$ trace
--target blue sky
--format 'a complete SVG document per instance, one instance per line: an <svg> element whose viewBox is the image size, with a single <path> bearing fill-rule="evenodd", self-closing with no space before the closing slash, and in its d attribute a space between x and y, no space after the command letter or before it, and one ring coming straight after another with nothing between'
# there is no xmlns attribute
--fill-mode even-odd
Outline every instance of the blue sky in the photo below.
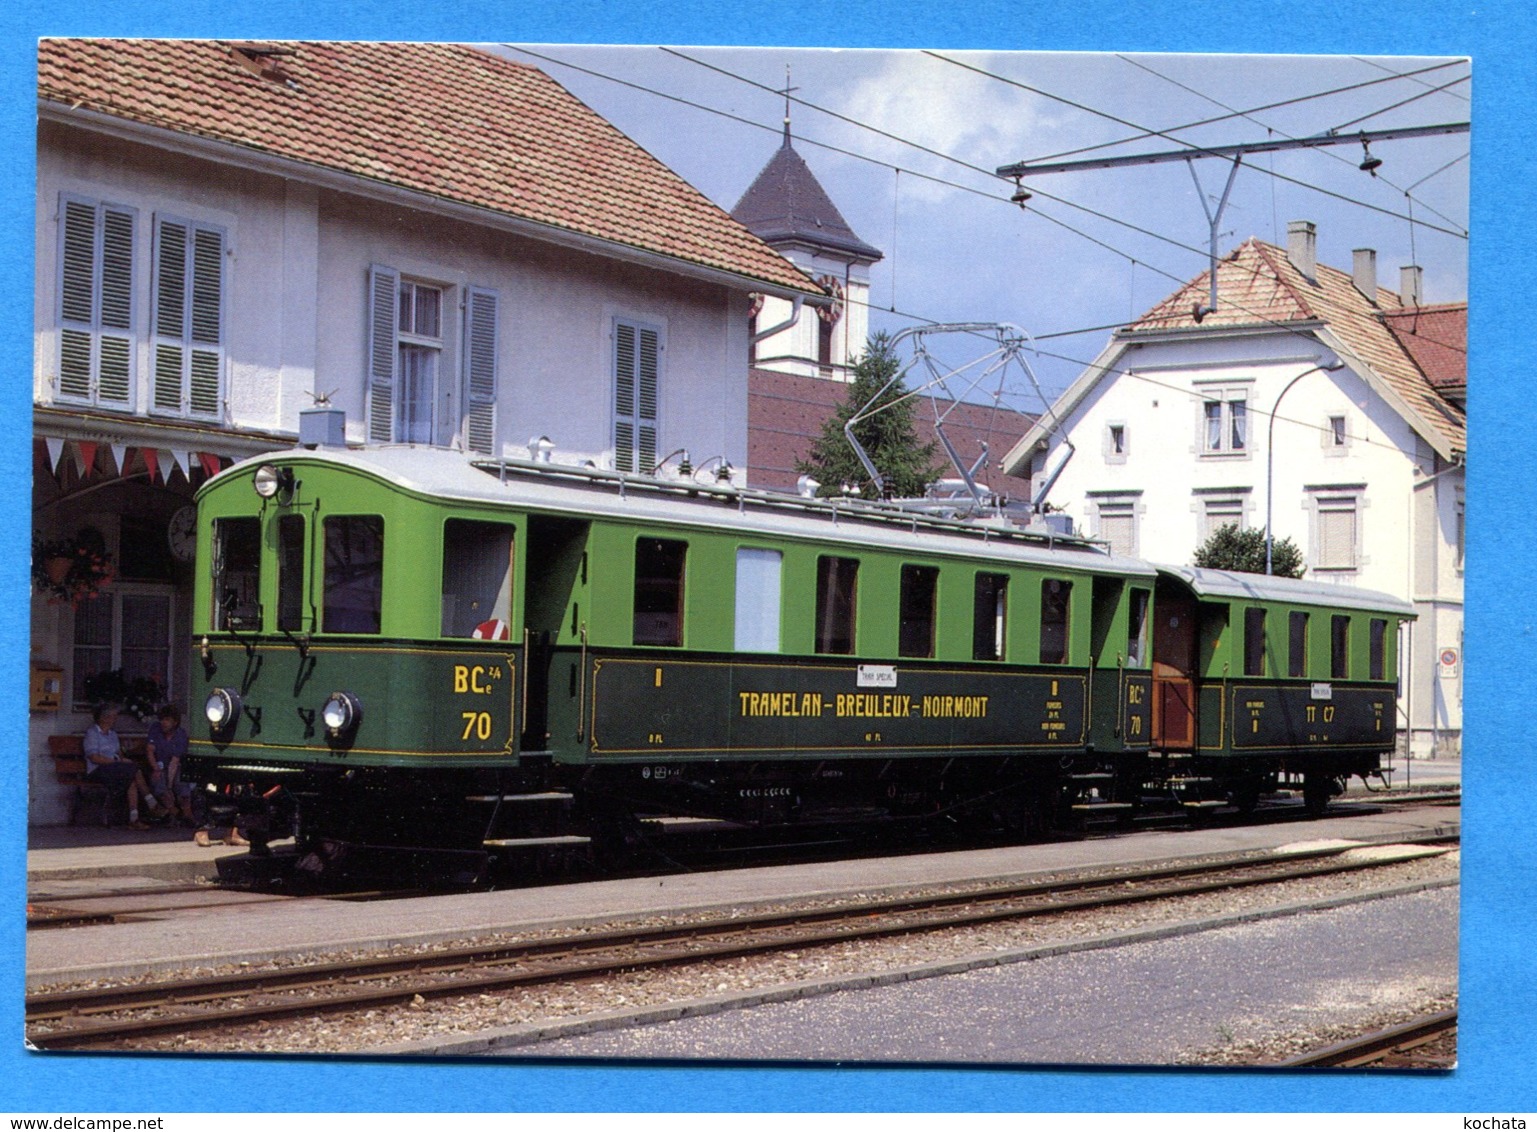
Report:
<svg viewBox="0 0 1537 1132"><path fill-rule="evenodd" d="M502 49L511 57L538 65L722 206L730 209L780 143L788 67L793 141L858 235L886 253L872 271L872 327L893 332L922 320L1015 323L1042 342L1035 368L1049 392L1063 388L1106 340L1106 326L1132 319L1206 267L1209 225L1198 191L1217 209L1231 164L1219 159L1032 177L1025 184L1037 194L1023 211L1008 201L1014 185L993 175L998 166L1064 154L1124 155L1318 135L1470 121L1473 65L1456 57L1227 55L853 50L849 49L605 47L527 44ZM1376 178L1360 170L1360 143L1253 156L1240 168L1220 224L1219 251L1226 252L1251 235L1285 246L1287 221L1306 218L1318 224L1320 261L1349 271L1355 248L1377 249L1380 282L1396 290L1402 264L1423 265L1426 302L1467 298L1470 137L1464 134L1377 142L1371 153L1384 161ZM1219 116L1223 120L1193 129L1175 129Z"/></svg>

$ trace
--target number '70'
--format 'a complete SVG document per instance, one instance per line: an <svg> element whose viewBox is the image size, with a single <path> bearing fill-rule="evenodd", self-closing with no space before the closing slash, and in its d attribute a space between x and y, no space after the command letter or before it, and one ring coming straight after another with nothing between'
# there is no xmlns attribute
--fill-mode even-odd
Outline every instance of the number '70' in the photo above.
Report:
<svg viewBox="0 0 1537 1132"><path fill-rule="evenodd" d="M473 734L475 738L482 740L490 739L492 732L492 719L489 712L461 711L461 717L465 722L464 730L461 739L469 740Z"/></svg>

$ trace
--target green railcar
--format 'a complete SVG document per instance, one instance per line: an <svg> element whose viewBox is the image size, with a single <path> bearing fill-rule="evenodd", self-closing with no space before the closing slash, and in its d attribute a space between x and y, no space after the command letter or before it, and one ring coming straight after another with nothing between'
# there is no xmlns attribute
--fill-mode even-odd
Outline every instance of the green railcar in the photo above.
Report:
<svg viewBox="0 0 1537 1132"><path fill-rule="evenodd" d="M200 491L193 651L204 718L193 729L191 772L239 796L257 844L292 830L313 860L356 846L462 853L471 874L493 859L619 835L649 815L695 816L766 825L885 818L985 820L1023 833L1088 817L1127 816L1160 794L1188 808L1247 804L1286 775L1307 782L1316 809L1342 775L1372 773L1393 743L1397 624L1413 612L1396 599L1329 586L1149 565L1001 517L963 521L911 506L820 501L680 479L624 476L557 464L475 461L444 450L404 448L299 450L233 466Z"/></svg>

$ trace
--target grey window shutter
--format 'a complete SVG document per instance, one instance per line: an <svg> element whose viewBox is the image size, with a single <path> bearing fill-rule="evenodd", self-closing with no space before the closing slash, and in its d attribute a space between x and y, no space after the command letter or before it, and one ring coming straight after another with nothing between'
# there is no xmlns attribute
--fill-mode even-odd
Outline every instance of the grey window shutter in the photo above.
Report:
<svg viewBox="0 0 1537 1132"><path fill-rule="evenodd" d="M660 331L653 327L616 320L614 330L615 352L615 462L618 470L649 473L655 469L658 441L659 376L661 343Z"/></svg>
<svg viewBox="0 0 1537 1132"><path fill-rule="evenodd" d="M191 282L190 356L188 392L188 408L193 415L218 417L221 405L221 377L224 367L223 317L223 267L225 260L225 242L223 232L210 228L198 228L194 235L191 256L192 277Z"/></svg>
<svg viewBox="0 0 1537 1132"><path fill-rule="evenodd" d="M468 307L466 323L466 387L467 403L466 445L469 450L494 455L496 446L497 358L497 319L499 304L497 291L472 286L468 291Z"/></svg>
<svg viewBox="0 0 1537 1132"><path fill-rule="evenodd" d="M156 224L154 312L152 321L155 335L151 380L153 409L177 414L183 410L187 317L187 267L188 227L182 223L161 218Z"/></svg>
<svg viewBox="0 0 1537 1132"><path fill-rule="evenodd" d="M60 363L58 391L61 398L129 407L132 399L133 351L132 271L135 213L130 209L66 197L61 202L60 277Z"/></svg>
<svg viewBox="0 0 1537 1132"><path fill-rule="evenodd" d="M391 268L375 265L369 271L368 349L368 434L370 442L387 443L393 439L394 392L398 362L397 340L399 273Z"/></svg>
<svg viewBox="0 0 1537 1132"><path fill-rule="evenodd" d="M218 419L221 409L224 360L223 285L225 238L221 230L163 216L156 221L153 330L152 409Z"/></svg>

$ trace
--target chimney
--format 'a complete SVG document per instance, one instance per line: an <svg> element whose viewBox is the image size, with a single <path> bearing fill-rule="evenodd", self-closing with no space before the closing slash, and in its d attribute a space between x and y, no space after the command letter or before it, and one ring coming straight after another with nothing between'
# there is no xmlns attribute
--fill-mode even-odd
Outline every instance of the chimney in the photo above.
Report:
<svg viewBox="0 0 1537 1132"><path fill-rule="evenodd" d="M1400 289L1399 296L1401 305L1407 307L1419 307L1422 303L1423 269L1417 265L1400 267Z"/></svg>
<svg viewBox="0 0 1537 1132"><path fill-rule="evenodd" d="M1288 245L1287 252L1290 262L1310 281L1316 281L1317 248L1316 227L1312 221L1294 220L1288 224Z"/></svg>
<svg viewBox="0 0 1537 1132"><path fill-rule="evenodd" d="M1364 248L1353 250L1353 269L1352 273L1354 285L1367 299L1375 304L1377 300L1377 254L1374 249Z"/></svg>

